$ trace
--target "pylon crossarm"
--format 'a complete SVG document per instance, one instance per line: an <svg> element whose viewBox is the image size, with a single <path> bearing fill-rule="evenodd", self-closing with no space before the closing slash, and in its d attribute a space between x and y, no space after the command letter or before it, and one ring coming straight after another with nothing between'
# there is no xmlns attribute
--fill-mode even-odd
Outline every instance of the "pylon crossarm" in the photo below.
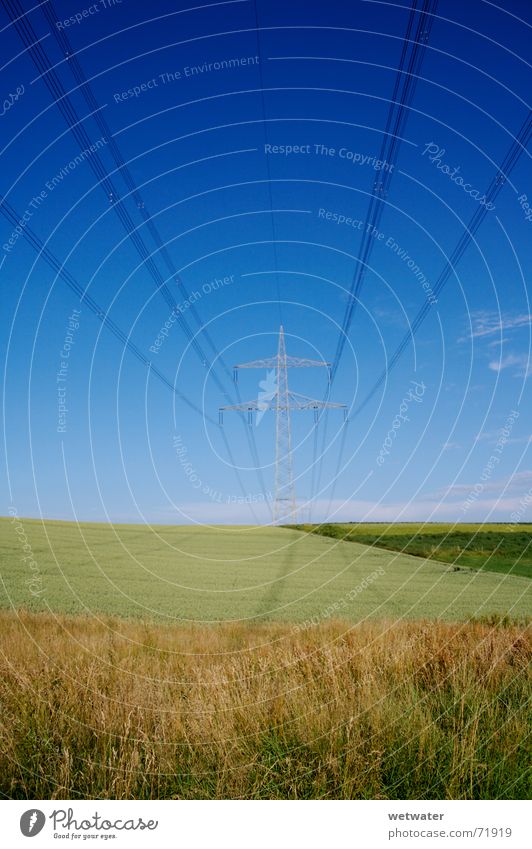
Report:
<svg viewBox="0 0 532 849"><path fill-rule="evenodd" d="M330 409L346 409L346 405L340 404L320 402L315 401L303 402L300 401L290 404L289 409L297 411ZM276 409L274 406L272 409Z"/></svg>
<svg viewBox="0 0 532 849"><path fill-rule="evenodd" d="M290 357L286 356L286 363L287 367L291 368L298 367L324 367L329 368L331 367L331 363L325 361L308 359L304 358Z"/></svg>
<svg viewBox="0 0 532 849"><path fill-rule="evenodd" d="M246 401L236 405L230 405L219 407L219 411L242 411L264 409L264 404L256 399L250 401Z"/></svg>
<svg viewBox="0 0 532 849"><path fill-rule="evenodd" d="M335 409L345 409L346 405L341 403L327 402L320 401L301 394L290 391L288 394L290 399L294 404L293 409L322 409L326 408Z"/></svg>
<svg viewBox="0 0 532 849"><path fill-rule="evenodd" d="M285 360L287 368L320 367L331 368L331 363L324 361L293 357L286 356ZM277 356L269 358L252 361L235 365L233 370L246 369L269 369L276 368L278 364Z"/></svg>
<svg viewBox="0 0 532 849"><path fill-rule="evenodd" d="M277 364L277 357L271 357L273 358L268 358L252 361L245 363L238 364L233 367L235 371L241 369L269 369L276 368Z"/></svg>
<svg viewBox="0 0 532 849"><path fill-rule="evenodd" d="M257 399L242 402L236 405L227 405L219 408L220 411L237 411L262 410L260 411L270 410L274 411L288 409L294 410L323 409L327 408L334 409L345 409L347 405L333 402L323 402L295 392L288 391L288 403L283 404L276 400L264 401Z"/></svg>

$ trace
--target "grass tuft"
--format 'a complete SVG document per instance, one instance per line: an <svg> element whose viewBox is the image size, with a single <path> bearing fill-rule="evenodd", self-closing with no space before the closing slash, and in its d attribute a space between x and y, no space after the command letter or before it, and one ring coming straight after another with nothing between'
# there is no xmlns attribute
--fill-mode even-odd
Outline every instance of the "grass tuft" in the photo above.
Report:
<svg viewBox="0 0 532 849"><path fill-rule="evenodd" d="M354 626L336 620L305 629L282 624L201 626L174 626L41 614L4 612L0 614L0 793L14 799L115 798L123 799L188 798L306 799L310 798L463 799L528 798L531 792L527 738L529 716L531 640L526 627L508 621L463 623L373 621Z"/></svg>

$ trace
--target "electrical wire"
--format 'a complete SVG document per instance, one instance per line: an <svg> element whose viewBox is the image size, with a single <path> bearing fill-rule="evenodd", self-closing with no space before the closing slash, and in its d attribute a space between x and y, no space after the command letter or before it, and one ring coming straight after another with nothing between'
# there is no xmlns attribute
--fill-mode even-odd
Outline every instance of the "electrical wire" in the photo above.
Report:
<svg viewBox="0 0 532 849"><path fill-rule="evenodd" d="M107 144L118 171L122 176L130 194L147 226L154 243L163 259L170 274L180 289L184 298L189 304L188 312L192 315L221 367L232 384L232 374L223 357L219 352L200 316L197 308L191 300L183 279L179 275L168 250L162 239L155 222L123 156L102 113L91 86L65 32L54 26L57 17L52 0L40 0L40 6L55 37L60 48L64 53L69 67L103 137L107 139ZM265 483L259 458L254 432L248 426L244 416L239 416L240 420L244 427L251 455L261 490L267 503ZM216 380L215 369L202 352L202 363L207 362L215 381L227 400L232 403L233 399ZM241 402L240 394L237 384L234 387L237 403ZM182 316L182 324L186 327L186 319ZM190 338L189 330L186 335Z"/></svg>
<svg viewBox="0 0 532 849"><path fill-rule="evenodd" d="M22 230L22 235L37 253L39 257L43 258L56 274L76 295L108 330L168 389L187 406L205 420L218 428L220 432L239 486L245 498L247 494L241 476L235 462L233 454L225 433L214 420L198 407L183 393L155 366L144 355L138 347L110 317L107 310L101 307L46 246L41 241L29 226L25 224ZM19 226L22 219L7 201L4 196L0 194L0 211L13 227ZM252 505L250 505L251 511L257 522L257 517Z"/></svg>
<svg viewBox="0 0 532 849"><path fill-rule="evenodd" d="M158 291L176 316L178 324L202 364L210 368L213 381L229 403L233 400L225 389L181 311L166 282L161 275L104 166L96 151L91 153L87 160L99 184L107 195L129 238L150 274ZM17 0L2 0L14 26L81 150L93 147L90 139L42 46L36 42L36 35L23 10ZM115 163L120 171L155 242L172 275L186 296L186 292L153 221L113 138L78 61L73 55L67 38L63 33L64 41L58 43L69 55L72 62L72 71L100 129L109 144ZM242 417L254 465L265 500L269 504L253 432L249 430ZM211 348L217 353L215 345L203 328L198 312L194 311L195 319L202 328ZM51 22L47 14L47 19L56 35L53 16ZM223 364L226 374L230 376L229 368ZM47 12L46 4L41 4L42 11Z"/></svg>
<svg viewBox="0 0 532 849"><path fill-rule="evenodd" d="M192 402L171 383L152 363L109 316L108 311L101 307L46 246L42 242L26 222L22 229L22 234L27 241L52 269L78 297L80 301L87 306L113 335L145 366L168 388L190 408L213 424L216 424L214 420L204 415L203 411ZM0 211L13 227L18 227L23 219L0 193Z"/></svg>
<svg viewBox="0 0 532 849"><path fill-rule="evenodd" d="M486 216L488 211L488 206L494 202L532 137L532 110L530 110L513 141L495 175L492 179L485 193L485 203L476 209L452 253L443 266L433 289L434 298L437 299L460 261ZM430 311L431 303L426 300L385 368L365 398L355 410L351 418L358 416L374 396L398 362ZM329 502L329 512L339 475L343 451L340 450Z"/></svg>
<svg viewBox="0 0 532 849"><path fill-rule="evenodd" d="M375 181L364 224L363 233L347 303L331 371L331 379L328 389L329 393L335 378L364 281L375 239L373 234L379 227L400 149L402 137L420 73L437 5L437 0L424 0L420 10L414 35L412 39L417 12L417 0L413 0L410 10L395 79L378 159L389 166L384 172L382 179ZM322 445L318 462L317 489L320 490L328 426L328 415L326 410L324 419ZM344 440L348 429L344 426ZM311 500L316 494L312 491Z"/></svg>
<svg viewBox="0 0 532 849"><path fill-rule="evenodd" d="M500 166L485 192L485 203L478 208L471 218L463 234L451 255L446 261L433 289L435 300L439 296L488 213L487 205L493 203L532 137L532 109L526 118ZM417 331L429 312L431 305L430 301L425 301L393 355L386 367L366 397L355 411L353 415L358 415L370 401L397 363L408 345L413 339Z"/></svg>

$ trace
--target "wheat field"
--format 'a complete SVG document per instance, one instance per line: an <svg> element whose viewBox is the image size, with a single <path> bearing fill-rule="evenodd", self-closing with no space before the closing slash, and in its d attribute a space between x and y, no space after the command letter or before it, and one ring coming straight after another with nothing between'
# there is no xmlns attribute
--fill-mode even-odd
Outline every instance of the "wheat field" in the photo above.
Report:
<svg viewBox="0 0 532 849"><path fill-rule="evenodd" d="M525 576L470 569L380 548L277 527L249 527L106 525L87 523L0 519L0 608L26 608L36 612L74 613L157 620L167 624L210 623L226 620L254 623L268 621L301 622L338 617L355 622L365 619L434 618L456 621L482 616L503 615L520 618L531 614L532 583Z"/></svg>

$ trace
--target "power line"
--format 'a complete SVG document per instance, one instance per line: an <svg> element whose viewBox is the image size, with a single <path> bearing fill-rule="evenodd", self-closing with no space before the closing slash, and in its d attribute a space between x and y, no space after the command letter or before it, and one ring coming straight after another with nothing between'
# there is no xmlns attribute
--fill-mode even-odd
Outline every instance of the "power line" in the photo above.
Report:
<svg viewBox="0 0 532 849"><path fill-rule="evenodd" d="M40 0L40 6L49 24L59 46L65 55L69 67L102 135L106 139L108 148L118 170L121 175L140 214L146 224L151 236L171 275L182 292L186 301L190 298L186 287L175 266L166 246L161 237L154 220L148 209L147 205L136 184L129 168L123 157L97 101L91 86L64 30L56 27L57 14L51 0ZM191 302L188 310L195 319L211 349L217 355L216 347L203 323L193 302Z"/></svg>
<svg viewBox="0 0 532 849"><path fill-rule="evenodd" d="M109 316L107 310L102 307L88 294L86 290L42 242L29 226L25 224L21 233L37 253L67 285L94 314L103 325L107 327L122 344L168 388L188 406L203 417L203 411L192 402L171 383L152 363ZM13 227L19 226L22 218L0 193L0 210ZM205 416L212 424L216 424L214 420Z"/></svg>
<svg viewBox="0 0 532 849"><path fill-rule="evenodd" d="M96 177L109 199L130 240L147 268L156 286L177 318L177 322L202 364L209 366L214 382L227 400L231 399L182 313L166 282L161 275L98 154L92 151L87 160ZM82 149L92 148L90 139L56 73L48 59L46 52L36 41L36 35L17 0L4 0L11 20L75 139ZM73 74L89 107L94 113L94 117L103 135L109 144L117 168L121 173L156 244L169 268L170 272L186 296L186 290L178 276L175 267L116 144L80 65L72 52L67 36L62 33L64 40L59 42L61 48L69 55ZM265 486L254 436L245 428L248 442L260 485L265 496ZM213 350L217 353L216 347L203 327L197 312L191 303L191 311ZM57 29L46 4L40 3L53 31L57 34ZM226 374L230 374L228 368L219 357Z"/></svg>
<svg viewBox="0 0 532 849"><path fill-rule="evenodd" d="M14 26L76 141L82 150L93 148L90 138L55 71L48 59L46 52L41 44L36 43L36 34L17 0L4 0L5 4ZM202 362L206 361L205 355L184 317L178 309L178 305L155 263L124 204L97 151L92 151L86 160L94 173L99 184L106 195L135 249L146 267L156 287L172 310L176 310L178 324ZM100 107L95 102L96 110Z"/></svg>
<svg viewBox="0 0 532 849"><path fill-rule="evenodd" d="M522 153L526 148L532 136L532 109L522 125L485 193L485 204L478 207L450 256L446 261L433 289L433 294L436 299L445 286L485 218L488 211L487 205L494 202ZM430 301L425 301L392 357L368 394L354 412L352 417L357 416L368 404L399 360L429 312L431 305ZM329 513L339 475L345 442L344 438L340 450L327 512ZM344 437L348 431L346 423Z"/></svg>
<svg viewBox="0 0 532 849"><path fill-rule="evenodd" d="M147 226L151 236L171 275L183 294L185 300L190 303L189 310L227 377L231 379L231 373L223 358L219 353L193 302L190 298L186 287L176 268L145 201L118 146L102 113L91 86L65 32L55 27L56 13L51 0L40 0L40 6L55 36L60 49L64 52L68 65L103 137L107 139L108 146L118 171L122 176L131 196ZM265 497L265 486L254 434L250 435L246 427L246 436L260 486ZM213 365L209 363L214 380L228 401L232 399L217 380ZM186 319L182 317L182 327L187 327ZM239 390L236 386L236 398L240 401ZM203 363L207 362L205 355L201 353ZM189 338L191 334L187 331ZM242 421L245 427L243 416Z"/></svg>
<svg viewBox="0 0 532 849"><path fill-rule="evenodd" d="M268 125L266 119L266 108L262 67L262 58L260 38L260 32L258 8L257 0L254 0L254 8L255 26L258 60L259 88L261 96L261 101L263 132L265 147L265 155L267 178L267 185L273 248L275 275L279 318L281 325L283 322L283 317L279 275L278 247L277 232L273 210L272 184L270 162L269 156L266 152L266 146L269 140L268 133Z"/></svg>
<svg viewBox="0 0 532 849"><path fill-rule="evenodd" d="M218 426L215 421L191 401L155 366L144 355L138 347L110 317L107 310L102 307L88 294L86 290L43 243L26 223L21 232L24 237L37 253L38 256L43 258L56 274L79 298L81 303L85 304L97 318L133 355L140 362L168 389L187 406L211 424ZM217 427L220 432L232 467L244 498L247 494L228 440L223 428ZM0 194L0 210L6 219L15 227L20 225L21 217L7 201L4 196ZM253 505L249 505L257 523L258 521Z"/></svg>
<svg viewBox="0 0 532 849"><path fill-rule="evenodd" d="M366 215L362 237L350 290L332 367L331 386L335 378L364 281L375 239L373 235L379 226L400 148L404 130L420 73L438 0L424 0L419 15L413 40L412 36L417 12L417 0L413 0L408 19L398 66L379 155L379 161L388 164L386 170L379 172L383 176L375 181ZM324 418L323 434L317 479L317 491L320 487L327 436L328 418L326 411ZM348 425L344 425L343 443ZM311 501L314 496L314 488L311 492Z"/></svg>
<svg viewBox="0 0 532 849"><path fill-rule="evenodd" d="M526 118L500 166L491 181L485 193L485 204L480 205L472 217L451 255L446 261L433 289L435 299L440 294L447 282L488 213L487 205L494 202L522 153L526 148L532 136L532 109ZM430 301L425 301L386 367L364 400L355 411L354 415L358 415L371 399L390 373L429 312L431 305Z"/></svg>
<svg viewBox="0 0 532 849"><path fill-rule="evenodd" d="M367 270L370 256L375 240L373 233L378 229L385 205L400 147L408 114L407 110L413 99L437 3L436 0L424 0L423 7L419 15L413 47L409 56L407 69L403 71L412 26L415 16L415 1L412 5L399 66L379 156L380 161L390 166L380 172L383 176L375 181L367 215L355 273L352 283L336 354L333 363L332 380L334 380ZM401 82L403 83L398 105L396 101Z"/></svg>

